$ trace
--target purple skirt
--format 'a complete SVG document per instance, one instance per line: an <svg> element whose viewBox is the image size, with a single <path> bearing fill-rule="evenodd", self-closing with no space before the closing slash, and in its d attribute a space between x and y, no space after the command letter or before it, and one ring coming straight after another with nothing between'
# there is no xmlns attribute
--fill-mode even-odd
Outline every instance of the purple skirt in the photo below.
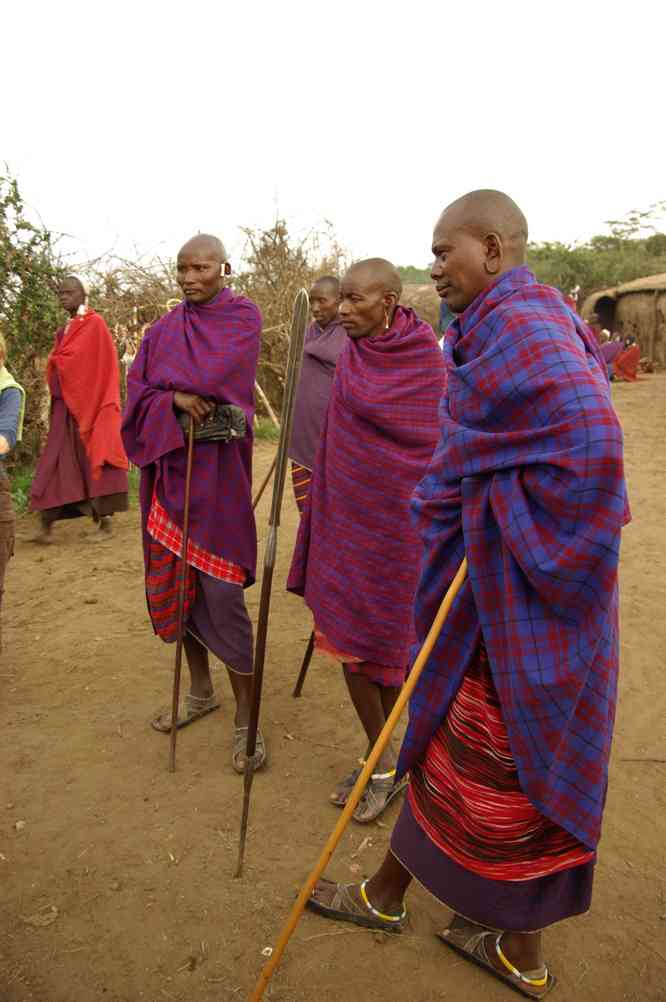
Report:
<svg viewBox="0 0 666 1002"><path fill-rule="evenodd" d="M502 881L485 878L463 868L435 846L415 820L409 801L406 798L391 840L391 852L412 875L437 899L456 913L480 925L499 931L536 932L558 921L586 912L590 907L594 869L594 863L590 862L543 877L519 881Z"/></svg>
<svg viewBox="0 0 666 1002"><path fill-rule="evenodd" d="M196 569L196 594L187 623L187 630L230 669L239 674L251 675L253 668L253 631L244 600L244 589L236 584L219 580Z"/></svg>

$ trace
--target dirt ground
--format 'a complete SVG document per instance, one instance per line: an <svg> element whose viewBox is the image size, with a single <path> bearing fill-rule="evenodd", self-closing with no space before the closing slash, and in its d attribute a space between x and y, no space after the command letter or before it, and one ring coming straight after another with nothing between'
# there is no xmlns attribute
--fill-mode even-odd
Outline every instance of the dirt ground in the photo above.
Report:
<svg viewBox="0 0 666 1002"><path fill-rule="evenodd" d="M177 773L167 773L167 739L148 729L151 712L168 702L174 653L151 634L144 603L137 509L117 518L115 540L98 544L91 523L80 520L57 527L58 544L46 550L32 545L33 517L22 518L7 584L0 703L0 1002L164 1002L245 1000L297 890L338 817L326 797L362 746L339 671L315 658L302 700L290 695L310 628L302 603L283 589L296 527L296 511L290 494L285 500L269 640L263 719L271 766L255 779L245 875L233 880L243 783L230 766L231 696L224 669L216 668L224 709L179 734ZM564 1002L666 1001L666 957L664 659L666 643L666 374L613 388L626 437L628 475L634 521L625 534L622 557L622 676L610 790L592 912L548 932L547 957L561 984L555 995ZM408 896L410 927L406 935L392 938L303 916L269 995L276 1002L339 1002L353 997L368 1002L434 1002L475 999L497 1002L517 996L444 949L434 937L449 915L419 887ZM397 806L378 824L350 827L328 872L348 880L371 873L385 851ZM255 479L259 481L276 447L263 443L257 449ZM257 510L261 537L265 536L268 499ZM259 586L247 593L251 612L256 616Z"/></svg>

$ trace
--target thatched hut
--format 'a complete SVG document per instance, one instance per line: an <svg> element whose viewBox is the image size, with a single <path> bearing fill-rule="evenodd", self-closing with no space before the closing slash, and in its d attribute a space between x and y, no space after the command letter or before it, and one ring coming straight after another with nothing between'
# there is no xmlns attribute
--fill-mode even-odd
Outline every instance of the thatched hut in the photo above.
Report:
<svg viewBox="0 0 666 1002"><path fill-rule="evenodd" d="M601 326L624 335L636 337L641 349L641 354L661 367L666 367L666 272L628 282L616 287L598 291L589 296L582 305L581 314L587 321L594 312L598 316Z"/></svg>

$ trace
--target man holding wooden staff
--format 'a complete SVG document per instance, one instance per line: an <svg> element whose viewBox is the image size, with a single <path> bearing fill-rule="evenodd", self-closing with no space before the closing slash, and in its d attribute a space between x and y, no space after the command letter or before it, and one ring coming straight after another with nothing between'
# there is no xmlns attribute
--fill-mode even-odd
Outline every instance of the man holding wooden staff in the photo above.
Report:
<svg viewBox="0 0 666 1002"><path fill-rule="evenodd" d="M199 235L187 242L178 253L177 278L185 299L148 330L128 376L128 399L123 424L123 438L130 460L141 469L141 501L147 601L154 630L166 643L176 641L178 618L178 567L183 538L186 456L183 417L192 416L196 426L189 514L184 645L192 684L176 726L184 727L220 707L209 670L209 651L226 664L236 703L232 766L239 774L244 772L252 677L252 630L242 591L255 581L257 539L251 498L254 385L260 345L261 317L255 304L224 287L223 278L230 271L223 243L213 236ZM172 723L167 711L154 719L153 728L168 733ZM263 737L258 733L255 769L263 764L267 755Z"/></svg>
<svg viewBox="0 0 666 1002"><path fill-rule="evenodd" d="M409 500L432 455L438 436L437 410L444 386L444 363L433 330L411 310L400 305L401 281L395 266L382 258L356 262L342 279L339 318L349 337L337 364L326 420L315 462L309 500L302 517L287 588L303 596L314 617L316 647L343 668L346 685L369 747L374 744L393 706L405 678L412 632L412 609L419 568L413 557L418 538L410 523ZM395 782L396 755L387 747L353 817L362 824L377 819L403 786ZM354 767L331 795L331 803L342 808L361 770Z"/></svg>
<svg viewBox="0 0 666 1002"><path fill-rule="evenodd" d="M448 386L440 413L442 437L428 472L415 493L413 507L425 552L416 602L416 631L421 642L464 555L469 573L415 689L397 774L412 774L408 797L393 833L390 851L375 876L358 886L321 881L316 886L308 905L326 916L399 933L405 920L404 895L413 877L456 914L441 941L527 997L542 998L555 984L542 954L542 929L588 910L606 792L618 670L617 573L621 529L629 517L623 472L622 433L611 402L604 362L590 332L553 289L539 285L524 265L528 224L514 201L498 191L475 191L447 206L434 229L432 276L441 297L458 316L444 339Z"/></svg>

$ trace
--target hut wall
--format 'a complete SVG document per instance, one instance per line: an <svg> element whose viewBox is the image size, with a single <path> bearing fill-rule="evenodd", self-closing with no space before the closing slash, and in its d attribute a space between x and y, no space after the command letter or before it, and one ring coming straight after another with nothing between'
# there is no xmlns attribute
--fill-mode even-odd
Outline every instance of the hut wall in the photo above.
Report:
<svg viewBox="0 0 666 1002"><path fill-rule="evenodd" d="M640 346L642 356L650 357L661 367L666 367L666 290L646 291L619 294L615 314L615 329L624 335L636 337Z"/></svg>

